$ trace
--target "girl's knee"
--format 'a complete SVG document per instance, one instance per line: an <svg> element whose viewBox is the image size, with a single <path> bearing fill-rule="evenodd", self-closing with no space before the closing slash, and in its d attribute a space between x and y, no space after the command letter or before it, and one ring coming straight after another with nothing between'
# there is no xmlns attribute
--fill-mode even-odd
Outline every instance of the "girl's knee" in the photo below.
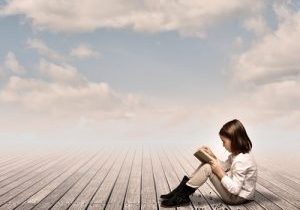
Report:
<svg viewBox="0 0 300 210"><path fill-rule="evenodd" d="M204 167L208 169L209 170L211 170L211 165L209 163L205 163L205 165L204 163L202 167Z"/></svg>
<svg viewBox="0 0 300 210"><path fill-rule="evenodd" d="M212 172L212 169L210 164L206 163L202 166L205 171L209 174L213 173Z"/></svg>

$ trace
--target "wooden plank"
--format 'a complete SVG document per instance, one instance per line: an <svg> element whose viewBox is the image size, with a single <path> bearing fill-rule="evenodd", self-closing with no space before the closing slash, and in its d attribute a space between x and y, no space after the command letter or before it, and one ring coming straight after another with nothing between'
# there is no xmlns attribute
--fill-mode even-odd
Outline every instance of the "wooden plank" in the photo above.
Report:
<svg viewBox="0 0 300 210"><path fill-rule="evenodd" d="M9 151L6 155L5 153L2 157L2 152L3 152L5 151L1 151L1 158L0 163L7 162L5 161L10 161L14 159L14 160L18 159L22 159L29 156L32 156L32 153L25 153L13 151Z"/></svg>
<svg viewBox="0 0 300 210"><path fill-rule="evenodd" d="M116 160L123 160L126 151L119 151L121 152L116 152L116 154L112 157L111 161L106 162L102 169L96 174L91 181L71 205L69 208L70 210L79 209L86 209L93 197L103 182L104 180L108 175L111 170L115 170L113 168L116 162L122 162Z"/></svg>
<svg viewBox="0 0 300 210"><path fill-rule="evenodd" d="M106 210L123 209L124 201L125 201L125 197L129 181L129 178L132 170L132 166L134 158L136 151L136 149L131 149L131 150L127 156L121 170L115 183L112 191L108 201L106 204L105 209ZM98 209L98 208L94 208L94 209ZM94 206L97 207L97 206L98 205ZM101 208L99 208L99 209L103 209Z"/></svg>
<svg viewBox="0 0 300 210"><path fill-rule="evenodd" d="M31 180L32 185L25 189L22 187L18 189L24 190L19 193L15 195L9 195L12 197L5 204L0 207L0 209L14 209L23 202L31 196L43 188L49 183L53 180L65 173L68 169L72 167L73 163L75 163L73 159L70 165L72 166L66 167L62 166L59 168L54 168L53 170L49 170L49 173L41 179L37 180Z"/></svg>
<svg viewBox="0 0 300 210"><path fill-rule="evenodd" d="M45 157L39 158L27 164L25 163L20 163L20 165L17 165L16 168L13 168L9 171L0 177L0 188L2 188L7 185L29 174L38 168L60 157L55 156L47 156Z"/></svg>
<svg viewBox="0 0 300 210"><path fill-rule="evenodd" d="M141 210L154 210L158 209L158 203L157 205L155 186L153 177L153 173L151 159L149 151L149 147L146 143L144 146L143 144L143 152L142 171L142 179L141 198Z"/></svg>
<svg viewBox="0 0 300 210"><path fill-rule="evenodd" d="M138 209L142 208L143 198L153 205L144 205L144 209L152 209L164 209L157 204L160 194L164 194L178 185L179 181L183 175L191 172L200 162L193 157L192 153L183 148L178 149L169 147L161 151L151 148L148 144L143 147L149 151L147 153L138 148L134 154L130 152L125 159L119 158L125 163L117 168L111 159L116 158L116 155L106 162L103 158L102 164L94 159L94 162L90 161L85 166L79 167L74 173L68 172L69 176L64 175L64 178L54 179L46 185L38 187L38 182L45 184L38 176L33 176L39 172L44 177L51 167L43 172L44 160L49 164L55 162L43 156L27 156L25 160L17 163L11 163L10 170L15 169L14 173L10 172L15 178L6 183L0 181L0 185L5 183L5 187L10 184L12 188L0 196L0 209L10 209L14 208L21 209L48 209L51 207L54 209L67 209L71 204L73 209L97 208L98 209ZM292 178L288 177L284 180L285 175L276 173L272 171L260 171L255 196L255 202L239 206L232 206L220 205L217 201L219 196L210 181L207 182L204 191L201 186L199 192L190 197L193 205L186 207L180 207L177 209L194 209L193 206L197 209L240 209L270 209L274 210L281 209L285 209L294 210L299 209L297 195L299 186ZM99 191L102 185L107 181L110 174L114 174L106 189L108 189L101 195ZM107 173L103 172L102 179L98 180L93 191L89 183L96 182L96 178L104 167ZM7 195L9 191L14 191L14 196L10 198L7 202L1 204L1 199ZM34 188L28 184L22 186L26 181L26 177L36 184ZM143 197L143 190L150 195L152 190L152 203L147 197ZM81 195L87 188L91 189L91 194L85 197ZM96 192L99 193L100 203L90 201L95 198ZM64 165L52 164L54 168L61 169ZM37 163L41 166L33 170L34 166L33 163ZM73 203L78 203L83 200L83 205L73 205ZM51 159L54 158L53 153L49 155ZM31 173L25 174L26 169L28 173L30 168ZM98 163L98 168L92 164ZM17 165L21 168L17 172ZM23 176L17 175L20 171ZM18 186L14 183L18 181ZM293 196L290 201L289 196ZM39 161L35 160L40 157ZM114 172L110 172L113 168ZM0 194L2 189L0 186ZM202 206L206 203L206 207Z"/></svg>
<svg viewBox="0 0 300 210"><path fill-rule="evenodd" d="M151 157L153 168L154 179L156 191L157 200L160 200L160 195L169 193L170 191L170 189L168 181L165 175L164 170L160 161L158 157L158 153L157 149L151 148ZM159 206L159 209L168 209L161 206ZM178 181L176 178L176 182L178 185ZM175 208L168 208L171 209L177 209Z"/></svg>
<svg viewBox="0 0 300 210"><path fill-rule="evenodd" d="M22 156L17 154L13 154L14 157L16 157L16 156L20 158L19 160L10 162L5 168L1 168L0 171L0 176L4 174L7 171L14 167L15 168L19 165L23 164L23 166L26 164L36 160L40 160L40 159L48 156L49 157L50 157L61 154L63 153L59 151L54 151L56 152L46 152L41 154L39 153L34 153L23 155ZM69 150L64 151L64 153L67 152L69 152Z"/></svg>
<svg viewBox="0 0 300 210"><path fill-rule="evenodd" d="M265 167L270 166L270 168L272 171L273 172L280 173L278 174L284 175L289 178L297 180L298 185L300 182L300 174L298 173L291 173L290 171L282 169L281 165L276 162L269 157L264 157L260 156L259 159L260 163L259 166L261 167ZM298 164L297 166L296 164L293 168L297 169L297 171L300 171ZM296 171L295 169L294 171Z"/></svg>
<svg viewBox="0 0 300 210"><path fill-rule="evenodd" d="M272 182L265 180L259 177L258 178L258 182L263 186L271 191L275 194L276 194L287 201L293 205L298 208L300 208L300 197L298 197L298 198L286 191L273 184Z"/></svg>
<svg viewBox="0 0 300 210"><path fill-rule="evenodd" d="M273 192L259 184L256 185L256 190L260 193L265 197L269 199L271 203L272 202L274 203L278 206L283 209L294 210L295 210L299 209L288 202L284 199L283 199L277 195L273 193Z"/></svg>
<svg viewBox="0 0 300 210"><path fill-rule="evenodd" d="M22 166L26 164L30 164L33 162L31 161L37 160L37 159L33 157L29 159L27 158L25 158L21 160L16 160L18 161L12 162L10 163L5 166L3 166L0 170L0 181L4 179L3 176L4 176L12 170L18 168L20 166Z"/></svg>
<svg viewBox="0 0 300 210"><path fill-rule="evenodd" d="M29 165L34 163L34 161L38 161L43 158L47 157L51 158L50 157L54 156L54 154L47 154L49 155L43 154L45 155L35 156L37 155L32 155L29 157L22 157L22 160L18 161L13 161L4 168L1 168L0 171L0 181L3 180L3 176L9 173L13 170L20 169L21 167L25 168L29 166Z"/></svg>
<svg viewBox="0 0 300 210"><path fill-rule="evenodd" d="M15 158L15 156L13 156L10 154L3 154L3 151L1 151L0 160L0 164L12 158Z"/></svg>
<svg viewBox="0 0 300 210"><path fill-rule="evenodd" d="M82 176L78 182L77 182L55 203L53 207L51 207L51 210L64 209L68 209L68 208L71 204L77 198L80 193L90 182L94 177L102 168L105 162L109 161L111 158L111 156L114 151L104 151L103 153L97 162L97 164L88 170L87 173Z"/></svg>
<svg viewBox="0 0 300 210"><path fill-rule="evenodd" d="M11 184L5 185L6 186L0 188L0 196L2 196L6 193L14 189L18 186L27 181L33 178L38 176L39 174L44 172L45 171L50 167L54 167L55 165L56 164L65 159L69 157L67 157L63 156L63 157L51 161L38 168L28 175L19 179L15 180L16 181L9 183Z"/></svg>
<svg viewBox="0 0 300 210"><path fill-rule="evenodd" d="M41 163L41 159L30 159L32 160L23 161L14 163L9 166L5 169L0 171L0 187L6 186L5 185L5 183L2 183L7 179L17 175L25 169L31 168L32 167L36 164Z"/></svg>
<svg viewBox="0 0 300 210"><path fill-rule="evenodd" d="M11 169L2 173L1 172L0 183L0 188L5 186L9 182L8 178L12 181L21 177L25 176L28 173L26 172L31 172L36 169L36 167L46 164L53 159L55 159L59 158L62 154L63 153L54 152L56 153L50 153L42 155L37 155L33 154L32 157L32 159L28 160L28 163L23 163L25 162L19 163L10 168ZM67 155L69 151L65 151L63 154L63 155ZM43 164L43 161L47 161L45 162Z"/></svg>
<svg viewBox="0 0 300 210"><path fill-rule="evenodd" d="M12 165L12 164L17 162L19 161L23 161L26 157L23 155L14 155L14 156L3 160L3 161L0 162L0 168L1 172L3 169L4 171L6 167Z"/></svg>
<svg viewBox="0 0 300 210"><path fill-rule="evenodd" d="M300 184L300 179L297 178L284 172L280 173L281 177L282 175L284 179L288 179L298 184ZM279 173L278 171L277 173Z"/></svg>
<svg viewBox="0 0 300 210"><path fill-rule="evenodd" d="M8 193L9 198L6 203L2 205L0 209L12 209L16 207L20 204L25 200L27 199L36 192L37 192L36 188L41 187L36 183L40 183L44 184L45 181L44 180L48 178L49 175L51 178L52 173L54 170L50 168L49 170L50 172L44 176L42 175L41 177L43 178L36 177L27 181L16 188L11 192ZM56 171L60 172L62 170L56 169ZM56 166L51 167L54 168L58 166ZM25 188L24 186L25 183Z"/></svg>
<svg viewBox="0 0 300 210"><path fill-rule="evenodd" d="M259 177L260 177L265 180L271 180L272 183L282 189L299 198L300 196L300 185L296 183L290 183L289 180L279 176L274 173L269 172L267 169L264 169L259 171Z"/></svg>
<svg viewBox="0 0 300 210"><path fill-rule="evenodd" d="M134 159L131 173L129 179L128 188L125 196L124 205L124 210L140 210L141 201L140 203L141 195L141 191L142 171L142 147L137 147Z"/></svg>
<svg viewBox="0 0 300 210"><path fill-rule="evenodd" d="M81 165L80 166L79 168L75 168L75 171L68 171L68 173L65 173L61 175L35 194L25 201L15 209L23 210L32 209L48 209L55 204L55 203L73 184L91 168L96 162L97 161L99 156L96 151L96 153L94 154L89 158L90 155L83 154L85 159L85 156L89 159Z"/></svg>
<svg viewBox="0 0 300 210"><path fill-rule="evenodd" d="M255 194L255 201L261 206L265 209L272 210L282 210L282 208L277 205L267 198L262 194L260 192L256 191Z"/></svg>
<svg viewBox="0 0 300 210"><path fill-rule="evenodd" d="M94 195L91 201L88 206L87 210L94 210L98 209L100 210L105 208L109 200L113 190L116 182L125 163L133 161L132 160L132 151L128 150L130 151L127 151L125 157L115 163L112 169L105 178L103 182ZM125 195L124 193L124 197L119 198L121 199L122 204L125 196Z"/></svg>
<svg viewBox="0 0 300 210"><path fill-rule="evenodd" d="M6 192L5 193L1 193L0 201L0 205L2 205L21 193L32 186L37 182L48 176L52 172L61 168L63 163L67 162L74 161L74 157L64 157L63 155L62 159L59 159L52 162L40 168L33 173L23 179L18 180L14 182L13 183L14 187L13 189L7 188L9 189L3 189L9 187L7 186L5 187L0 189L0 191Z"/></svg>
<svg viewBox="0 0 300 210"><path fill-rule="evenodd" d="M259 175L265 175L265 177L272 177L272 180L276 180L276 181L280 182L285 185L297 191L295 192L300 192L300 184L298 183L294 180L289 177L283 175L278 173L279 172L269 170L267 167L265 167L259 166Z"/></svg>
<svg viewBox="0 0 300 210"><path fill-rule="evenodd" d="M8 161L13 158L14 158L16 157L6 154L0 154L0 164L4 163L4 162Z"/></svg>

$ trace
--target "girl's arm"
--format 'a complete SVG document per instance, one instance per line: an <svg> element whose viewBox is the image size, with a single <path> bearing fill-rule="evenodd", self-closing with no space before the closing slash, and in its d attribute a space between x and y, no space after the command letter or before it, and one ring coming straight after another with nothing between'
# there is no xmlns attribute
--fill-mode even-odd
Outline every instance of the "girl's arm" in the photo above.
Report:
<svg viewBox="0 0 300 210"><path fill-rule="evenodd" d="M225 161L219 160L220 164L225 172L226 172L230 169L231 165L232 159L231 160L232 156L230 154L227 159Z"/></svg>
<svg viewBox="0 0 300 210"><path fill-rule="evenodd" d="M202 149L203 149L211 156L216 159L218 159L214 154L210 148L206 146L203 146Z"/></svg>
<svg viewBox="0 0 300 210"><path fill-rule="evenodd" d="M226 174L224 170L223 170L222 166L218 160L213 160L209 162L211 163L210 164L213 172L219 179L220 181Z"/></svg>
<svg viewBox="0 0 300 210"><path fill-rule="evenodd" d="M241 189L246 176L248 165L241 161L237 161L233 166L231 170L232 175L230 178L228 175L224 175L221 180L222 185L230 192L233 194L237 195L240 191Z"/></svg>
<svg viewBox="0 0 300 210"><path fill-rule="evenodd" d="M206 146L205 146L203 147L202 147L207 153L219 161L220 164L225 172L229 170L231 166L231 157L233 156L229 155L228 157L225 161L219 160L214 154L210 148Z"/></svg>

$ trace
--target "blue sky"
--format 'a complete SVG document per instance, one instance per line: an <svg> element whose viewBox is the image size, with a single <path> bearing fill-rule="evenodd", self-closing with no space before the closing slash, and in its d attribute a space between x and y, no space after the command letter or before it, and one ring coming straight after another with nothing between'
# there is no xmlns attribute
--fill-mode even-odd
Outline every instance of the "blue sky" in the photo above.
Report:
<svg viewBox="0 0 300 210"><path fill-rule="evenodd" d="M77 60L73 59L70 63L78 68L91 81L97 82L102 81L108 82L115 88L128 92L132 91L141 93L165 96L170 98L175 92L184 97L187 92L190 97L201 93L203 89L209 89L214 92L212 99L218 96L222 97L224 82L222 71L227 65L226 61L229 57L228 51L232 51L232 43L241 30L240 28L235 29L232 23L226 25L234 30L230 31L224 26L214 29L209 39L202 39L191 37L183 37L175 32L167 32L156 34L137 33L127 29L120 30L112 29L98 29L92 33L70 34L56 34L46 31L37 33L31 30L31 26L27 24L20 24L22 17L8 17L2 18L2 27L1 40L7 40L1 49L1 56L5 57L8 51L14 52L21 63L29 68L41 58L37 52L25 46L28 39L37 38L42 40L54 49L62 53L68 53L69 49L81 43L91 46L102 55L97 59ZM202 97L208 97L208 94L202 94Z"/></svg>
<svg viewBox="0 0 300 210"><path fill-rule="evenodd" d="M217 1L179 1L175 2L153 1L100 1L88 0L83 7L80 1L50 1L42 0L35 4L28 0L19 1L0 1L0 44L0 102L1 124L0 137L8 141L18 139L39 140L88 139L96 141L122 140L179 141L186 139L193 141L201 139L216 139L218 131L225 122L235 118L240 119L253 137L253 141L265 148L271 141L276 141L276 148L280 147L280 140L283 138L292 143L288 146L292 151L299 137L300 108L299 53L300 22L299 1L294 1L230 0L225 2Z"/></svg>

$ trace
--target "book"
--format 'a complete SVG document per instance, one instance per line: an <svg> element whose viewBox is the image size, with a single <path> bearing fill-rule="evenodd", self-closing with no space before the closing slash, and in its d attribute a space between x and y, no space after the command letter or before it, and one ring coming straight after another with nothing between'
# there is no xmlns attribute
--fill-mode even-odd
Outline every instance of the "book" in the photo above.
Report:
<svg viewBox="0 0 300 210"><path fill-rule="evenodd" d="M215 157L210 155L202 148L201 148L197 150L194 154L195 157L199 160L204 163L207 163L211 161L216 159Z"/></svg>

